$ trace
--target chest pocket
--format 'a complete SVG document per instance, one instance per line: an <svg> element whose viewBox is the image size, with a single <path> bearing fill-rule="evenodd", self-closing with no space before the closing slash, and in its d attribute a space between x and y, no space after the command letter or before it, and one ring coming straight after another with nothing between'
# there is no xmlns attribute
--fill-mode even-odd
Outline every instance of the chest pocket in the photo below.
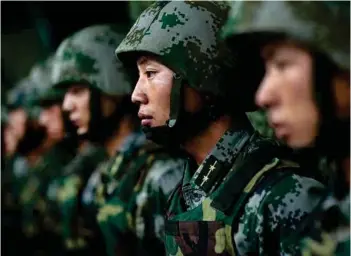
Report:
<svg viewBox="0 0 351 256"><path fill-rule="evenodd" d="M231 255L225 250L227 243L226 229L224 223L220 221L168 221L166 224L166 244L169 250L167 255L185 255L183 256L202 255L214 256L221 255Z"/></svg>

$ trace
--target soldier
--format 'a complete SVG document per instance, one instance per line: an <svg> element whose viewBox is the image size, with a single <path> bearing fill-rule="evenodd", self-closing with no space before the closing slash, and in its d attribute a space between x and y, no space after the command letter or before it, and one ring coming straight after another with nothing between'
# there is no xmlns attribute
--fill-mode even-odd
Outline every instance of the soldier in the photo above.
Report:
<svg viewBox="0 0 351 256"><path fill-rule="evenodd" d="M159 143L175 148L181 146L188 154L188 160L185 166L183 178L171 195L167 208L164 239L167 255L277 255L280 251L281 242L285 234L291 234L299 222L304 219L317 203L306 192L311 188L320 188L322 184L310 178L298 175L299 169L296 163L289 161L289 151L277 145L276 141L262 137L254 131L244 112L255 109L254 94L264 70L241 59L233 63L230 51L217 39L217 35L225 20L228 8L225 2L170 1L154 3L142 13L116 51L117 56L134 75L139 74L131 99L139 105L139 115L144 130L149 138Z"/></svg>
<svg viewBox="0 0 351 256"><path fill-rule="evenodd" d="M48 58L45 62L38 63L32 69L29 76L31 81L34 85L36 91L29 100L29 106L40 106L41 110L38 117L39 124L43 126L46 133L46 137L43 143L44 152L31 169L29 177L21 193L21 197L23 225L23 230L27 237L32 239L29 243L33 250L38 251L44 251L52 255L61 253L61 244L59 238L61 232L59 222L59 212L57 206L57 196L58 180L62 172L65 165L69 163L75 154L76 148L76 142L70 138L65 140L66 126L60 107L63 96L62 92L53 89L50 85L52 58Z"/></svg>
<svg viewBox="0 0 351 256"><path fill-rule="evenodd" d="M10 238L10 241L5 243L7 247L17 250L18 246L10 244L14 241L18 241L22 238L21 221L21 211L20 194L29 177L31 170L37 163L44 151L43 144L45 136L45 131L39 124L37 107L28 105L28 101L32 93L35 93L33 89L34 87L29 77L25 77L8 93L7 102L9 109L9 117L4 128L6 147L6 167L2 181L4 209L10 210L10 215L5 215L5 219L7 216L11 219L3 222L11 226L8 237L10 237L10 233L17 232L17 238Z"/></svg>
<svg viewBox="0 0 351 256"><path fill-rule="evenodd" d="M79 232L73 237L67 236L67 248L74 247L80 247L82 252L94 254L101 253L101 248L96 244L99 234L96 225L96 218L104 237L108 255L134 255L136 247L133 243L135 239L134 228L134 219L136 204L136 195L143 189L146 196L142 202L152 199L153 194L147 194L154 188L161 189L158 183L171 177L166 189L172 189L181 177L181 173L177 167L181 162L172 159L158 147L147 142L144 135L140 133L134 104L130 102L131 86L121 69L121 64L117 62L113 52L124 37L122 30L110 25L98 25L89 27L77 32L62 42L55 55L56 61L54 68L54 83L56 87L64 87L66 91L62 109L67 112L71 121L75 124L79 136L100 144L105 148L108 154L108 161L100 165L90 176L89 180L85 180L81 177L76 177L84 187L79 201L83 209L78 213L85 223L80 226L80 231L87 230L86 234ZM158 205L152 206L161 212L165 198L162 198ZM75 195L71 193L64 201L68 201ZM72 191L72 182L67 190ZM146 180L148 185L153 184L152 188L146 186ZM163 189L158 194L163 197ZM152 214L160 214L155 210ZM92 238L86 235L92 233Z"/></svg>
<svg viewBox="0 0 351 256"><path fill-rule="evenodd" d="M266 71L256 95L257 104L267 109L270 123L273 127L277 136L285 141L290 146L296 149L313 148L317 150L320 157L326 157L331 164L329 170L332 176L331 185L328 190L320 195L323 199L314 212L298 229L294 235L287 238L283 246L290 247L300 243L303 250L295 255L350 255L350 199L349 194L350 180L350 150L349 146L350 134L350 81L349 77L350 49L350 2L267 2L263 1L246 3L233 2L231 14L225 29L229 44L240 49L244 53L248 51L256 51L262 58L266 67Z"/></svg>

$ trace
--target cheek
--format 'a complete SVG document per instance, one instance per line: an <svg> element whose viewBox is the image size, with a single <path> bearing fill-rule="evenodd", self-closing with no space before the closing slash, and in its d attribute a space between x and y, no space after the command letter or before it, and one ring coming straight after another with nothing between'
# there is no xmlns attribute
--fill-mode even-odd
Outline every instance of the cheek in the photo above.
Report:
<svg viewBox="0 0 351 256"><path fill-rule="evenodd" d="M79 106L79 112L81 116L81 118L88 122L90 118L90 97L88 96L84 96L81 100Z"/></svg>
<svg viewBox="0 0 351 256"><path fill-rule="evenodd" d="M313 84L312 83L311 69L305 66L301 66L300 68L297 68L291 72L288 85L288 89L285 93L285 97L289 107L288 115L292 123L295 128L295 134L301 146L306 146L310 145L313 141L317 133L318 128L319 116L318 110L313 97L312 88Z"/></svg>
<svg viewBox="0 0 351 256"><path fill-rule="evenodd" d="M172 76L167 74L161 74L156 77L153 80L150 87L149 94L149 100L159 107L156 108L163 112L169 112L170 104L170 99L172 83Z"/></svg>
<svg viewBox="0 0 351 256"><path fill-rule="evenodd" d="M52 126L59 127L63 127L63 121L60 108L57 108L53 109L51 113L50 112L50 116L49 119L52 124Z"/></svg>

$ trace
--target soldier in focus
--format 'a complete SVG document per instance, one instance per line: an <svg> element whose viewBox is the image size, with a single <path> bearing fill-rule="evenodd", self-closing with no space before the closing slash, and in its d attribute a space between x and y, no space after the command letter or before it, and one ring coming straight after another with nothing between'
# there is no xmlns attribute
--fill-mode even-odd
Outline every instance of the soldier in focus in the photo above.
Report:
<svg viewBox="0 0 351 256"><path fill-rule="evenodd" d="M299 175L298 165L290 160L288 149L279 146L276 141L260 136L252 127L245 113L256 109L254 102L254 94L264 71L263 67L252 69L253 64L239 58L233 61L231 51L216 38L225 21L228 7L226 2L200 2L174 1L172 2L156 2L143 12L126 37L115 51L117 55L134 77L136 85L132 95L133 102L139 104L139 117L147 137L158 143L174 149L181 147L188 156L182 180L170 196L167 206L164 241L167 255L246 255L250 254L269 255L279 254L284 234L290 234L295 231L295 226L309 214L317 203L307 193L308 189L322 187L320 183L311 178ZM228 85L228 81L237 83Z"/></svg>

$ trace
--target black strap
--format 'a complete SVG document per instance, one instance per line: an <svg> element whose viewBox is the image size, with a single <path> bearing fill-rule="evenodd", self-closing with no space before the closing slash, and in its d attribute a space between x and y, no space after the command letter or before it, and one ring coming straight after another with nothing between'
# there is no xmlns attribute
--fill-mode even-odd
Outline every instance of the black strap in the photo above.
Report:
<svg viewBox="0 0 351 256"><path fill-rule="evenodd" d="M259 149L249 155L240 166L238 166L237 170L232 170L232 174L229 176L221 193L216 196L212 201L211 206L225 213L225 214L229 214L233 206L235 205L247 184L248 184L255 175L258 172L267 164L271 162L274 158L280 155L277 149L284 150L281 148L272 146L271 144L262 145Z"/></svg>

